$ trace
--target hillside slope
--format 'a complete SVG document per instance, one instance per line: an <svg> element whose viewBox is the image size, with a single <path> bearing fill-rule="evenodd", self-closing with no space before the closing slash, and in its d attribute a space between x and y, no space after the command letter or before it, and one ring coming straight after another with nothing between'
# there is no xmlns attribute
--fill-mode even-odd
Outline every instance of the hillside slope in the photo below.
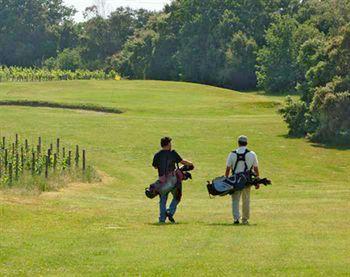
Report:
<svg viewBox="0 0 350 277"><path fill-rule="evenodd" d="M78 143L87 147L88 159L113 179L109 183L95 186L84 185L59 193L44 194L40 196L16 195L12 192L0 192L0 275L114 275L118 274L147 275L180 275L287 274L291 275L348 274L350 245L349 236L349 222L350 194L349 190L350 150L328 149L313 145L304 140L286 138L287 128L276 111L281 98L250 93L243 93L201 85L185 83L149 81L68 81L44 83L0 83L0 100L31 100L78 104L94 104L121 109L123 114L106 114L86 111L31 107L0 107L0 135L13 136L17 133L34 141L41 134L47 144L58 136L71 145ZM232 226L230 197L209 199L205 186L206 181L224 173L226 157L235 147L236 136L246 134L250 140L249 148L258 153L262 175L270 177L274 185L251 193L251 226ZM157 226L158 201L146 199L143 194L144 188L157 177L151 166L152 155L158 150L160 136L169 135L174 138L174 147L183 157L195 162L194 180L184 184L184 196L176 217L178 225Z"/></svg>

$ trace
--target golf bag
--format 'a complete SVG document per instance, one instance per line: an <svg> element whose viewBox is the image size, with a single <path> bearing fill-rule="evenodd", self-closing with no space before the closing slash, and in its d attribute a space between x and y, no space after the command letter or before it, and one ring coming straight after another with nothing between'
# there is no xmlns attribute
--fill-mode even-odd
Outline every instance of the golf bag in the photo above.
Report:
<svg viewBox="0 0 350 277"><path fill-rule="evenodd" d="M266 186L271 184L271 181L266 178L261 179L257 177L250 171L248 172L243 172L235 174L228 178L224 176L218 177L207 183L207 189L210 196L224 196L229 194L233 194L236 191L238 191L250 186L257 186L261 184Z"/></svg>
<svg viewBox="0 0 350 277"><path fill-rule="evenodd" d="M155 182L145 189L145 196L151 199L155 198L158 195L162 195L168 193L178 186L180 186L183 181L185 180L192 179L192 175L188 172L194 169L194 167L185 165L180 168L177 165L177 169L173 172L167 175L162 176Z"/></svg>
<svg viewBox="0 0 350 277"><path fill-rule="evenodd" d="M255 186L262 184L266 185L271 184L271 181L265 178L263 179L257 178L255 174L249 169L245 159L246 155L251 151L246 149L244 153L238 153L237 151L233 151L237 156L236 162L232 170L232 176L228 178L224 176L215 178L212 182L208 181L207 186L208 193L212 196L223 196L228 194L232 194L236 191L242 190L246 187L254 185ZM239 162L244 162L244 172L235 173Z"/></svg>

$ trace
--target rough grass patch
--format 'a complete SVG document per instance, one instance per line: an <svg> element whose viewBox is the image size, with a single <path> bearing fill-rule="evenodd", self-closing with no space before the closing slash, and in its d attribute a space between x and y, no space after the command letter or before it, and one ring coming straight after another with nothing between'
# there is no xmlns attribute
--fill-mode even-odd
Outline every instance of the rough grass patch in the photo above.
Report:
<svg viewBox="0 0 350 277"><path fill-rule="evenodd" d="M123 112L122 111L116 108L112 107L107 107L95 104L85 103L79 104L67 103L63 103L44 101L21 100L0 100L0 106L16 106L39 107L58 108L65 109L82 110L100 112L109 113L120 114Z"/></svg>
<svg viewBox="0 0 350 277"><path fill-rule="evenodd" d="M84 173L79 169L72 168L65 171L61 172L52 173L47 179L42 175L32 175L28 173L21 175L19 179L12 182L10 187L4 184L0 186L1 190L2 189L20 190L25 192L39 194L43 192L53 191L57 191L62 188L73 182L94 183L100 182L101 178L97 172L92 166L88 166Z"/></svg>

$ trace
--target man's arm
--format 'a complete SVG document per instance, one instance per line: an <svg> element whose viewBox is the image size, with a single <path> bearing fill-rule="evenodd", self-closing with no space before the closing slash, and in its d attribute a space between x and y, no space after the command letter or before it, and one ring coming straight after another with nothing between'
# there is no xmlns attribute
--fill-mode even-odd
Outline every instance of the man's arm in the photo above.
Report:
<svg viewBox="0 0 350 277"><path fill-rule="evenodd" d="M184 159L179 162L183 165L193 166L193 163L190 161L184 160Z"/></svg>
<svg viewBox="0 0 350 277"><path fill-rule="evenodd" d="M258 166L254 166L253 169L256 176L259 177L260 176L259 171L259 167Z"/></svg>
<svg viewBox="0 0 350 277"><path fill-rule="evenodd" d="M229 177L231 169L231 167L226 167L225 176L225 177Z"/></svg>
<svg viewBox="0 0 350 277"><path fill-rule="evenodd" d="M158 155L156 155L158 154L154 155L152 163L152 166L156 169L158 169Z"/></svg>
<svg viewBox="0 0 350 277"><path fill-rule="evenodd" d="M230 153L227 158L226 164L225 177L229 177L230 175L230 173L233 167L233 157L232 153Z"/></svg>
<svg viewBox="0 0 350 277"><path fill-rule="evenodd" d="M257 177L261 176L260 175L259 171L258 162L257 156L253 151L254 156L253 169L254 172Z"/></svg>

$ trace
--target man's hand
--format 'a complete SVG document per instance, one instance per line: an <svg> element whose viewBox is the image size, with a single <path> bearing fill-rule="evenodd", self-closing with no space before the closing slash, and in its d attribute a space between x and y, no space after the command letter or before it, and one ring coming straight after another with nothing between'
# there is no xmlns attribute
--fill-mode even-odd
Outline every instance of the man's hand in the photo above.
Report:
<svg viewBox="0 0 350 277"><path fill-rule="evenodd" d="M194 166L192 162L191 161L183 160L180 162L182 165L192 166L194 169Z"/></svg>

